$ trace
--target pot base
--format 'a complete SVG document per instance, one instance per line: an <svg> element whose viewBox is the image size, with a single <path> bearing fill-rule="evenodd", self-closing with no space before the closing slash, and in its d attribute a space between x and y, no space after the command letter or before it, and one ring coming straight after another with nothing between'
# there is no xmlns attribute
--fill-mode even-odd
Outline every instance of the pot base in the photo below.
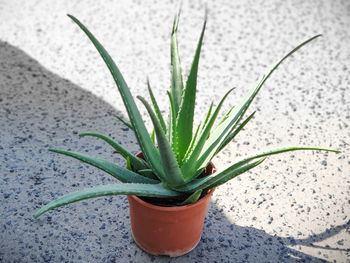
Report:
<svg viewBox="0 0 350 263"><path fill-rule="evenodd" d="M214 189L211 189L207 194L194 204L175 207L166 207L156 206L148 203L135 196L128 196L130 208L130 218L132 230L132 234L135 242L141 249L150 254L155 255L165 255L171 257L176 257L181 256L189 252L195 248L201 239L202 231L207 208Z"/></svg>
<svg viewBox="0 0 350 263"><path fill-rule="evenodd" d="M141 249L145 252L154 256L160 256L177 257L182 256L190 252L195 249L198 244L199 244L200 240L198 240L198 241L192 248L188 249L182 249L171 251L165 251L161 253L157 252L150 251L143 247L142 246L142 245L138 243L132 233L132 236L135 242L140 249Z"/></svg>

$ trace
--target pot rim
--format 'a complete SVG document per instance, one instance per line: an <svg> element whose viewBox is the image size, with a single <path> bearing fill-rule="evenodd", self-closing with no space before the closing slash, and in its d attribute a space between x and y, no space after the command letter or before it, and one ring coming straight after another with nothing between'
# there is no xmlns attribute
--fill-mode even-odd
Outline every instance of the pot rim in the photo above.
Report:
<svg viewBox="0 0 350 263"><path fill-rule="evenodd" d="M209 198L210 198L215 190L215 188L213 188L209 190L208 193L199 200L196 202L192 204L189 204L181 206L175 206L167 207L154 205L144 201L135 195L129 195L127 196L133 199L137 202L144 206L154 210L170 212L170 211L174 212L175 211L180 211L193 208L199 206Z"/></svg>

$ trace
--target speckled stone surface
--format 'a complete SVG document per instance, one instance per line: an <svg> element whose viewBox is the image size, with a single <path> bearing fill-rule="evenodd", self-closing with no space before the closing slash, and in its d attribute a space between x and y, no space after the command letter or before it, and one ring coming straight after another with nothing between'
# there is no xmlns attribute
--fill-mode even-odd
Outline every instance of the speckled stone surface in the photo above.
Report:
<svg viewBox="0 0 350 263"><path fill-rule="evenodd" d="M271 64L303 40L321 32L323 37L310 44L285 62L267 82L250 109L257 111L254 119L229 147L214 160L219 170L235 160L257 151L289 145L318 145L342 150L341 154L309 152L295 152L268 158L262 165L218 188L215 192L208 210L201 242L191 253L176 259L149 256L137 247L132 238L129 222L127 198L123 196L93 199L73 204L50 212L34 220L33 215L42 205L66 193L86 187L114 182L113 178L96 169L76 161L47 151L49 147L72 150L106 158L124 166L124 162L103 142L93 138L79 138L78 132L95 131L112 137L135 153L139 149L133 134L114 118L117 113L125 116L126 112L108 71L91 44L65 14L70 13L82 20L96 35L115 59L125 77L134 95L145 95L147 75L158 97L162 110L167 111L166 91L169 87L169 36L173 17L178 5L172 1L71 1L38 1L0 0L0 250L0 262L350 262L350 178L350 68L350 1L208 1L209 16L199 73L197 104L197 124L212 101L217 102L228 88L237 87L225 104L226 109L233 106L248 90L261 73L265 72ZM185 75L188 72L203 19L205 1L184 1L179 30L180 53ZM150 126L145 110L141 107L146 123Z"/></svg>

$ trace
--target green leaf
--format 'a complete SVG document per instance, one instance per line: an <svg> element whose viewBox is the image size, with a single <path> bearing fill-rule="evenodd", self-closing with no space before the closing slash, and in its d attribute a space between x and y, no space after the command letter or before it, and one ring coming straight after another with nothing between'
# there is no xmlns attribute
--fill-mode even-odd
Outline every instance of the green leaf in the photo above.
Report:
<svg viewBox="0 0 350 263"><path fill-rule="evenodd" d="M172 96L170 92L167 92L168 98L169 98L170 106L169 121L168 138L173 150L175 150L174 151L176 155L175 149L176 139L175 135L176 123L176 114L173 101Z"/></svg>
<svg viewBox="0 0 350 263"><path fill-rule="evenodd" d="M136 170L149 168L145 162L128 151L123 147L119 144L111 139L103 135L95 133L81 133L83 134L79 134L79 136L90 136L97 137L103 140L113 147L115 150L125 158L129 157L130 161L132 165Z"/></svg>
<svg viewBox="0 0 350 263"><path fill-rule="evenodd" d="M129 156L126 158L126 168L131 171L132 171L132 168Z"/></svg>
<svg viewBox="0 0 350 263"><path fill-rule="evenodd" d="M250 92L240 104L236 106L222 123L216 127L202 146L201 144L200 153L196 152L195 159L189 161L188 167L184 167L188 170L186 172L190 174L198 174L194 171L206 168L205 164L208 164L215 154L229 133L249 106L256 94L256 87L250 91ZM259 83L263 82L261 80Z"/></svg>
<svg viewBox="0 0 350 263"><path fill-rule="evenodd" d="M206 138L208 138L209 135L215 122L223 104L226 99L231 92L232 92L233 88L226 92L226 93L221 100L215 110L212 116L207 116L207 117L202 128L201 135L201 140L203 140L203 144L205 142Z"/></svg>
<svg viewBox="0 0 350 263"><path fill-rule="evenodd" d="M230 93L233 89L230 89L224 96L216 108L213 114L210 118L209 121L206 121L206 124L202 130L202 132L199 137L198 141L195 146L193 150L190 154L188 158L186 159L181 167L182 172L185 176L186 174L185 180L188 181L194 177L194 176L199 175L199 173L189 172L190 171L194 171L196 166L196 161L207 139L214 124L218 114L225 100Z"/></svg>
<svg viewBox="0 0 350 263"><path fill-rule="evenodd" d="M340 151L332 149L316 147L312 146L293 146L289 147L286 147L273 150L272 150L258 154L255 155L247 158L242 161L248 162L257 158L265 157L268 156L281 153L293 151L302 150L311 150L328 151L338 153L340 153Z"/></svg>
<svg viewBox="0 0 350 263"><path fill-rule="evenodd" d="M244 128L247 123L251 120L255 113L255 110L252 114L233 131L229 132L231 133L227 135L220 147L215 155L221 151L227 144L231 142L240 131Z"/></svg>
<svg viewBox="0 0 350 263"><path fill-rule="evenodd" d="M211 184L207 185L206 189L211 189L221 185L234 178L241 174L242 174L259 165L267 158L261 158L261 159L257 161L239 168L226 174L218 174L218 177L216 181ZM221 180L220 178L221 176Z"/></svg>
<svg viewBox="0 0 350 263"><path fill-rule="evenodd" d="M180 192L189 192L196 191L204 189L210 189L218 185L217 183L223 181L227 181L238 175L243 173L247 171L260 164L265 159L262 159L258 161L244 166L242 166L248 162L246 161L242 161L234 164L223 171L219 173L215 173L211 175L199 179L195 179L188 183L182 187L177 188L176 190Z"/></svg>
<svg viewBox="0 0 350 263"><path fill-rule="evenodd" d="M183 82L182 77L180 60L179 56L177 38L177 32L180 13L179 11L178 15L175 16L173 26L171 37L171 93L174 105L175 113L176 113L175 118L176 118L179 108L181 101L182 94L183 90Z"/></svg>
<svg viewBox="0 0 350 263"><path fill-rule="evenodd" d="M206 17L205 19L200 37L198 42L197 47L190 71L188 76L184 93L182 97L178 115L176 119L176 138L175 151L177 154L179 160L182 160L190 144L192 138L193 122L195 107L196 94L197 80L198 67L201 49L202 44L206 25Z"/></svg>
<svg viewBox="0 0 350 263"><path fill-rule="evenodd" d="M167 129L163 118L160 110L156 100L155 98L152 90L148 79L147 78L147 82L149 94L153 105L154 109L159 121L164 132L165 134L167 131Z"/></svg>
<svg viewBox="0 0 350 263"><path fill-rule="evenodd" d="M286 147L288 148L284 148L271 151L267 152L254 156L247 158L241 162L243 162L246 163L258 158L265 157L262 159L265 159L267 155L268 156L281 153L298 150L316 150L329 151L339 153L340 151L329 149L322 148L316 147ZM229 180L233 178L231 175L230 177L226 177L218 181L214 184L209 187L210 188L212 188L225 183Z"/></svg>
<svg viewBox="0 0 350 263"><path fill-rule="evenodd" d="M171 187L172 187L184 184L184 180L180 169L175 156L167 139L155 114L150 106L144 98L138 95L138 99L143 103L147 110L150 116L153 123L156 135L163 168L165 172L166 176L162 181L167 183Z"/></svg>
<svg viewBox="0 0 350 263"><path fill-rule="evenodd" d="M330 149L317 147L303 146L295 146L293 147L289 147L277 149L261 153L244 159L234 164L220 173L211 175L200 179L195 179L184 186L176 189L177 191L184 192L199 190L199 189L212 188L222 184L242 173L258 165L263 161L264 161L266 157L272 155L291 151L302 150L317 150L334 152L338 153L341 151ZM263 158L253 163L245 166L242 166L258 158Z"/></svg>
<svg viewBox="0 0 350 263"><path fill-rule="evenodd" d="M205 119L202 126L202 130L203 130L208 122L210 116L212 111L213 105L213 103L211 103L211 104L208 111Z"/></svg>
<svg viewBox="0 0 350 263"><path fill-rule="evenodd" d="M156 144L155 139L155 129L152 130L151 139L154 144Z"/></svg>
<svg viewBox="0 0 350 263"><path fill-rule="evenodd" d="M154 177L153 170L149 169L145 169L141 170L138 170L137 172L149 178L153 178Z"/></svg>
<svg viewBox="0 0 350 263"><path fill-rule="evenodd" d="M182 205L184 205L191 204L197 202L201 195L202 191L203 190L198 190L196 191L192 194L184 201L180 204Z"/></svg>
<svg viewBox="0 0 350 263"><path fill-rule="evenodd" d="M193 137L189 147L185 155L183 160L186 160L191 153L197 141L197 139L200 129L202 126L203 125L198 125L198 126L196 130L195 135Z"/></svg>
<svg viewBox="0 0 350 263"><path fill-rule="evenodd" d="M225 120L226 120L229 115L232 111L235 106L232 106L229 111L225 114L223 118L219 121L214 129L214 130Z"/></svg>
<svg viewBox="0 0 350 263"><path fill-rule="evenodd" d="M134 128L135 133L143 153L143 155L148 163L151 167L158 178L164 177L164 172L161 165L159 153L156 148L154 144L153 144L141 117L133 98L127 85L121 73L116 65L113 60L108 53L100 43L86 27L77 19L74 16L68 15L84 32L88 37L94 45L100 54L104 61L108 67L116 83L122 98L132 124Z"/></svg>
<svg viewBox="0 0 350 263"><path fill-rule="evenodd" d="M134 129L131 123L128 122L121 118L120 116L116 115L114 116L119 120L126 126L130 129L134 131Z"/></svg>
<svg viewBox="0 0 350 263"><path fill-rule="evenodd" d="M160 182L153 179L147 178L139 174L133 172L104 159L90 157L82 154L73 152L54 149L48 149L49 151L54 152L75 158L76 159L96 167L108 173L120 181L124 183L140 183L155 184Z"/></svg>
<svg viewBox="0 0 350 263"><path fill-rule="evenodd" d="M321 35L317 35L305 41L299 45L282 58L279 62L276 63L274 67L270 70L266 76L264 75L257 86L252 89L240 103L236 106L225 120L211 133L209 138L206 142L200 154L200 157L197 161L197 166L195 169L193 168L189 171L185 171L190 173L194 173L194 170L203 168L208 164L220 147L220 146L225 139L227 134L238 122L242 117L261 88L265 82L283 61L303 46Z"/></svg>
<svg viewBox="0 0 350 263"><path fill-rule="evenodd" d="M190 145L188 148L186 153L182 160L181 159L180 166L181 166L184 161L184 160L188 159L188 158L197 142L197 138L198 138L201 131L202 133L207 124L212 111L213 105L213 103L211 103L211 104L208 111L205 119L202 125L199 125L196 130L195 134L192 138Z"/></svg>
<svg viewBox="0 0 350 263"><path fill-rule="evenodd" d="M34 217L37 218L44 213L55 208L69 204L75 202L86 199L104 196L113 195L132 195L153 197L164 198L171 197L175 197L179 195L177 192L169 190L163 188L162 184L110 184L108 185L102 185L90 188L88 188L78 191L67 194L49 203L38 210Z"/></svg>

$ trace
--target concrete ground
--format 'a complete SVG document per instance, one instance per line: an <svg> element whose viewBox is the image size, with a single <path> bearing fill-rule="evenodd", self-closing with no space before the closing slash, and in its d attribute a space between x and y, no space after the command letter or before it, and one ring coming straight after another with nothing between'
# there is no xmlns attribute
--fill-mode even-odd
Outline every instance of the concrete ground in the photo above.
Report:
<svg viewBox="0 0 350 263"><path fill-rule="evenodd" d="M197 110L197 124L201 120L211 101L216 104L228 89L236 87L225 104L224 109L230 108L247 92L259 75L267 70L270 65L302 41L319 33L324 34L287 60L266 83L249 112L257 111L255 117L242 133L214 161L219 170L235 160L258 151L290 145L316 145L342 150L340 154L307 151L291 153L270 157L262 165L218 188L215 192L208 210L201 242L191 253L179 258L153 257L140 250L133 241L130 230L127 199L123 196L92 199L51 211L36 220L32 216L41 206L66 193L87 187L114 182L113 178L96 169L69 158L46 151L50 147L72 150L106 158L124 166L124 162L105 142L92 138L79 138L78 132L93 131L111 136L135 153L139 149L133 134L114 118L115 113L126 117L125 108L109 73L98 54L85 36L65 14L70 13L82 20L96 35L115 59L131 88L133 95L146 95L146 76L150 78L162 110L168 111L166 92L170 86L169 63L169 37L173 16L177 9L176 1L71 1L0 0L0 253L1 262L350 262L350 206L349 202L350 145L350 48L350 1L280 1L276 0L252 1L206 1L209 12L198 83ZM203 20L205 1L183 1L182 14L179 29L180 60L187 75ZM149 128L151 123L143 107L139 107Z"/></svg>

